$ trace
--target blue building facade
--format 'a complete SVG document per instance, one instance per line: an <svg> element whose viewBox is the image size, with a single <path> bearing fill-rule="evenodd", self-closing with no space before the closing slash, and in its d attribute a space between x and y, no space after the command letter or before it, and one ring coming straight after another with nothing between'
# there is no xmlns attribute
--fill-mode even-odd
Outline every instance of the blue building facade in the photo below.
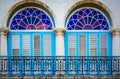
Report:
<svg viewBox="0 0 120 79"><path fill-rule="evenodd" d="M49 8L44 4L38 1L34 2L27 0L29 1L23 2L25 1L22 2L13 9L11 10L10 15L9 15L7 20L7 24L9 31L7 34L7 56L1 56L0 59L0 63L2 64L0 68L1 73L6 73L10 76L50 76L61 75L61 74L69 76L91 75L107 75L120 74L120 66L119 68L120 61L120 57L118 56L113 56L112 48L112 35L111 31L113 26L111 17L107 9L105 8L101 5L96 3L96 1L91 2L81 1L77 3L69 10L65 18L64 23L64 33L60 33L61 36L58 38L59 34L58 32L63 32L63 30L61 31L55 29L59 29L56 25L55 17ZM61 55L56 54L60 52L65 54ZM62 44L64 45L63 49L59 49L58 47L62 48ZM59 39L59 38L63 40L63 41L57 39ZM60 46L58 45L57 47L57 44L61 44ZM58 34L56 34L57 31Z"/></svg>

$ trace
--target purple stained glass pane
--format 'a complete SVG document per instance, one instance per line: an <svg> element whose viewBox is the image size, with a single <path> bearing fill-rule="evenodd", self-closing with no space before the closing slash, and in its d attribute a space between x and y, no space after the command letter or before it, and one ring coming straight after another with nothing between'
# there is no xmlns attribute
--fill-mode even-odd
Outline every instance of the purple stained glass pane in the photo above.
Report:
<svg viewBox="0 0 120 79"><path fill-rule="evenodd" d="M10 25L11 30L52 30L52 26L53 28L52 23L50 17L44 12L43 11L36 8L26 8L22 10L17 13L16 14L13 18L11 24L10 23L11 27Z"/></svg>
<svg viewBox="0 0 120 79"><path fill-rule="evenodd" d="M109 29L108 23L105 16L98 10L94 9L89 7L90 8L83 8L76 11L70 16L67 22L67 29L70 30L104 30Z"/></svg>

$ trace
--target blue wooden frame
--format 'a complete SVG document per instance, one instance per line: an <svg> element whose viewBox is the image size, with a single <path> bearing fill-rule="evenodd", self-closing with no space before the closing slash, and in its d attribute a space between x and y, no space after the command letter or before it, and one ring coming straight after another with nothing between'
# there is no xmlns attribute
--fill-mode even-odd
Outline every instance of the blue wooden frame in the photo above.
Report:
<svg viewBox="0 0 120 79"><path fill-rule="evenodd" d="M64 43L65 47L65 56L69 56L68 53L69 55L68 48L68 42L69 44L68 36L69 34L73 34L76 35L76 43L77 49L76 47L77 52L76 50L76 56L80 56L79 53L81 53L77 51L81 50L79 48L79 40L77 39L79 39L78 35L86 35L86 48L87 46L86 51L86 56L90 56L90 52L89 54L90 50L89 46L90 40L87 39L90 39L90 36L88 35L92 34L96 34L98 39L97 40L98 45L97 46L97 55L100 56L100 42L99 42L101 38L100 37L101 34L105 34L109 37L107 38L108 40L108 49L107 56L112 56L112 51L111 53L112 49L112 36L110 32L66 32L65 37L64 35L65 39L65 45Z"/></svg>
<svg viewBox="0 0 120 79"><path fill-rule="evenodd" d="M33 44L34 46L33 41L34 43L33 37L35 36L32 36L36 34L40 35L41 39L40 37L40 44L41 44L40 48L41 52L41 56L44 56L44 50L43 52L44 47L43 49L44 45L44 40L43 35L49 34L50 36L51 34L51 56L56 56L56 52L55 54L56 48L56 43L55 45L56 41L55 34L54 35L53 31L47 32L43 31L45 32L9 32L8 35L8 39L7 37L8 43L8 58L11 59L12 55L12 51L13 53L12 48L12 35L19 35L20 39L19 38L20 42L19 40L20 44L20 47L19 54L21 58L23 55L23 44L21 43L23 43L22 39L22 35L26 35L26 34L30 35L30 56L34 56L34 49ZM33 62L30 66L31 68L30 75L34 75L33 70L34 70L34 66L33 63L34 63L32 59L31 62ZM11 68L12 70L12 66L10 63L8 67L9 67L9 70L8 72L11 76L13 74ZM19 68L22 70L24 70L22 62L23 63L25 62L21 61L23 60L19 61ZM25 74L21 71L20 74L21 75ZM41 73L44 74L44 73L45 72ZM11 62L10 60L9 62Z"/></svg>
<svg viewBox="0 0 120 79"><path fill-rule="evenodd" d="M88 31L69 31L67 32L66 33L64 37L65 37L65 45L64 43L65 47L65 56L68 57L69 56L68 45L69 44L68 35L72 34L76 35L76 44L77 48L76 46L76 52L75 52L77 57L81 56L80 55L80 48L79 45L80 47L79 42L78 38L79 40L79 35L86 35L86 57L90 56L90 34L96 34L97 36L97 56L100 57L100 38L101 40L100 35L105 34L106 34L108 38L107 37L108 41L107 45L108 43L107 47L108 45L107 56L112 56L112 36L110 32L108 31L103 31L101 32L97 31L99 32L95 31L90 31L92 32ZM89 66L90 62L88 58L87 64L88 62L87 68L88 72L87 70L86 75L89 75L90 73L90 67ZM70 75L72 75L67 72L69 71L67 71L66 74ZM99 65L97 67L98 71L99 69ZM67 69L68 69L70 68L66 66ZM68 64L69 64L69 62L65 62ZM100 64L99 60L98 59L99 64ZM76 62L79 63L81 62ZM100 73L99 71L98 74ZM77 67L76 68L77 70Z"/></svg>
<svg viewBox="0 0 120 79"><path fill-rule="evenodd" d="M34 50L32 42L34 42L33 37L33 35L38 34L41 36L40 40L41 44L41 48L39 48L43 51L42 52L41 56L44 56L43 47L44 47L44 43L42 42L44 42L43 35L47 34L51 35L51 56L55 56L57 54L55 53L56 47L55 42L56 42L55 38L55 34L52 32L10 32L8 35L8 56L12 56L12 49L11 51L12 47L11 48L12 44L11 42L12 38L11 40L12 37L10 36L15 35L19 35L20 37L20 48L19 55L22 56L23 54L22 48L23 50L22 41L22 35L24 35L29 34L30 36L30 56L34 56L33 53Z"/></svg>

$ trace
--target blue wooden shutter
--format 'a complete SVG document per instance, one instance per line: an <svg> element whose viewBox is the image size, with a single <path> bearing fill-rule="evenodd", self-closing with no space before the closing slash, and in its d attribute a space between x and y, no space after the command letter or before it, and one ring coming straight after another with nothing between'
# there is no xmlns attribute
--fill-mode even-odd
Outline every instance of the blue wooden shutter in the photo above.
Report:
<svg viewBox="0 0 120 79"><path fill-rule="evenodd" d="M34 56L40 56L41 55L40 50L40 46L41 48L40 43L40 35L34 35Z"/></svg>
<svg viewBox="0 0 120 79"><path fill-rule="evenodd" d="M12 46L13 56L19 56L20 44L20 36L18 35L12 35Z"/></svg>
<svg viewBox="0 0 120 79"><path fill-rule="evenodd" d="M76 56L76 35L70 34L72 35L68 35L68 42L69 40L68 44L68 48L69 56Z"/></svg>
<svg viewBox="0 0 120 79"><path fill-rule="evenodd" d="M43 53L44 51L44 56L51 56L52 52L52 46L51 48L52 39L50 34L44 34L44 43L43 47L44 45Z"/></svg>
<svg viewBox="0 0 120 79"><path fill-rule="evenodd" d="M80 45L79 43L80 47L80 56L86 56L86 35L79 35L79 41Z"/></svg>
<svg viewBox="0 0 120 79"><path fill-rule="evenodd" d="M101 56L107 56L108 46L108 36L105 34L101 34L101 39L100 43L101 41L100 45L101 44L100 46L101 50L100 48L101 52Z"/></svg>
<svg viewBox="0 0 120 79"><path fill-rule="evenodd" d="M97 44L98 46L97 41L97 35L95 34L91 34L90 37L90 55L93 56L97 56Z"/></svg>
<svg viewBox="0 0 120 79"><path fill-rule="evenodd" d="M30 35L23 35L23 56L30 56Z"/></svg>

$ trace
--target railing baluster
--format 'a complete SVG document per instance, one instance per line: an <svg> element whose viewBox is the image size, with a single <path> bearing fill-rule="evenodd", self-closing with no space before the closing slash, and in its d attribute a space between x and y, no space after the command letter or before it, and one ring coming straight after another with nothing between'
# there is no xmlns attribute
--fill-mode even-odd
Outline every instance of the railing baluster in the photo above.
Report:
<svg viewBox="0 0 120 79"><path fill-rule="evenodd" d="M14 56L2 57L1 55L0 60L0 74L6 73L7 74L10 76L27 76L25 75L34 76L36 75L41 76L52 76L62 74L73 76L77 75L109 75L120 74L120 56L102 56L96 57L98 56L89 57L81 56L77 57L73 56L68 56L64 57L60 56L41 56L43 57L37 56L32 57L26 56L20 57Z"/></svg>

